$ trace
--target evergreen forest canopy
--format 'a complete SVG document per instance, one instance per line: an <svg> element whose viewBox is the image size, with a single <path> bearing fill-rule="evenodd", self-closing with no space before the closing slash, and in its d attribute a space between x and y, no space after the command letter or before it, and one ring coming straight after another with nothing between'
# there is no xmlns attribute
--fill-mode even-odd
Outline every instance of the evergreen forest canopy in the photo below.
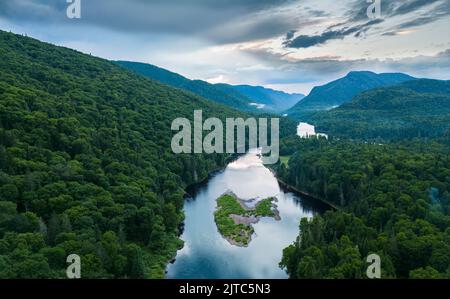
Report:
<svg viewBox="0 0 450 299"><path fill-rule="evenodd" d="M224 166L227 160L226 155L174 155L171 151L170 142L172 137L171 122L178 117L192 118L194 109L202 109L205 116L234 117L245 115L229 108L203 99L191 93L163 85L126 70L108 61L0 30L0 278L65 278L66 256L76 253L82 258L82 278L163 278L165 265L181 245L177 235L182 218L184 187L205 178L211 171Z"/></svg>
<svg viewBox="0 0 450 299"><path fill-rule="evenodd" d="M289 184L319 199L326 200L339 208L316 217L311 220L303 219L300 225L300 234L295 242L284 250L280 266L285 269L291 278L366 278L366 256L377 253L381 258L381 278L450 278L450 81L426 80L414 80L396 86L371 90L357 95L351 102L329 111L315 113L310 120L321 130L331 135L330 140L316 139L282 138L280 152L288 162L277 165L276 170L279 177Z"/></svg>
<svg viewBox="0 0 450 299"><path fill-rule="evenodd" d="M450 148L434 142L424 143L420 141L383 145L343 141L305 140L295 147L297 151L290 159L287 167L280 165L278 171L281 178L290 184L315 196L330 201L340 208L335 211L329 211L320 216L316 216L310 221L303 219L300 226L300 234L296 242L284 250L281 265L292 278L367 278L366 270L369 265L366 261L368 254L378 254L381 258L381 278L450 278Z"/></svg>
<svg viewBox="0 0 450 299"><path fill-rule="evenodd" d="M321 86L314 87L308 96L287 111L290 117L295 119L304 121L312 114L318 111L324 111L332 109L349 102L357 95L362 92L372 89L377 88L392 86L408 81L415 80L415 78L405 74L399 73L384 73L378 74L367 71L352 71L344 77Z"/></svg>
<svg viewBox="0 0 450 299"><path fill-rule="evenodd" d="M249 105L251 99L245 96L236 90L232 86L225 84L211 84L205 81L199 80L190 80L178 74L158 67L153 65L143 63L124 61L117 61L116 64L149 78L170 86L182 89L193 93L206 99L232 107L244 111L253 111L256 109Z"/></svg>
<svg viewBox="0 0 450 299"><path fill-rule="evenodd" d="M300 101L305 96L302 94L290 94L259 86L241 85L232 85L221 83L213 84L200 80L190 80L178 74L153 65L143 63L124 61L116 61L117 64L149 78L171 86L186 90L205 98L240 110L258 113L263 112L278 113L290 108ZM264 105L258 109L253 105Z"/></svg>
<svg viewBox="0 0 450 299"><path fill-rule="evenodd" d="M225 155L174 155L171 150L171 121L179 117L192 118L194 110L202 109L205 117L246 117L254 115L230 108L242 109L241 102L221 102L206 96L202 98L188 88L167 86L123 68L112 62L17 35L0 31L0 278L65 278L66 256L75 253L82 257L82 278L162 278L167 263L182 244L177 235L184 216L182 212L184 189L187 185L203 180L211 171L225 166L231 156ZM295 136L296 121L286 118L280 120L281 152L284 162L273 168L283 181L318 198L332 202L338 209L301 222L301 232L297 240L285 250L280 264L292 278L365 278L365 257L374 252L381 256L383 278L450 278L450 155L449 108L450 86L448 81L428 80L413 80L395 86L373 89L359 94L352 100L347 97L356 91L343 91L346 103L336 109L308 115L308 120L330 135L330 140L316 139L303 140ZM410 77L399 74L386 84L407 81ZM352 81L351 87L365 88L371 84ZM273 117L269 113L256 117Z"/></svg>
<svg viewBox="0 0 450 299"><path fill-rule="evenodd" d="M314 113L307 120L317 125L319 131L323 131L335 137L369 140L379 139L384 141L428 137L436 137L449 136L450 132L450 81L422 79L406 82L396 86L375 89L359 94L350 102L330 111Z"/></svg>

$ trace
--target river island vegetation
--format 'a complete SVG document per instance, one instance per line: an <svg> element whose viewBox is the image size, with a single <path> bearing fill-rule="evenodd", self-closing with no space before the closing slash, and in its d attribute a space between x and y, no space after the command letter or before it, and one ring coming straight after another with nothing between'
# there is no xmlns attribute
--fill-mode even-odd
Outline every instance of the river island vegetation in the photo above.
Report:
<svg viewBox="0 0 450 299"><path fill-rule="evenodd" d="M194 109L202 109L205 115L223 117L241 115L238 111L203 99L191 93L163 85L126 70L108 61L68 49L40 42L34 39L0 31L0 278L65 278L67 255L78 254L82 261L82 278L163 278L166 265L182 244L178 236L178 227L183 220L184 188L207 177L210 172L227 164L227 156L218 154L174 155L171 150L171 121L178 117L192 117Z"/></svg>
<svg viewBox="0 0 450 299"><path fill-rule="evenodd" d="M214 215L216 224L221 235L231 243L231 244L239 246L248 246L254 231L252 224L257 223L261 217L272 217L276 218L277 212L274 204L275 198L272 197L264 199L258 202L254 208L247 207L244 202L235 195L229 192L217 198L217 209Z"/></svg>

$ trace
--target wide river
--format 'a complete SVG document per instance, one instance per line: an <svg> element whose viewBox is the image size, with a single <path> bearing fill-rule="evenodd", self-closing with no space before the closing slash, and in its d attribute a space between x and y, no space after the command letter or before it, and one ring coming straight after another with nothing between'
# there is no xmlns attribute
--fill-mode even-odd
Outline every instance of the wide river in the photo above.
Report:
<svg viewBox="0 0 450 299"><path fill-rule="evenodd" d="M304 217L313 217L315 213L322 213L326 208L323 204L314 201L303 199L292 193L286 192L281 189L276 178L262 163L256 152L251 152L228 165L225 170L216 174L204 184L192 191L193 197L186 201L184 209L186 218L184 231L181 237L185 242L184 248L178 251L175 263L167 265L167 278L205 279L222 278L253 278L257 279L270 278L287 278L286 274L278 265L282 257L282 251L285 247L294 242L299 233L299 220ZM277 204L282 221L277 221L272 218L264 218L254 226L255 233L248 247L244 248L229 244L218 232L213 215L216 208L216 199L227 191L232 191L239 197L243 199L262 199L274 195L278 200Z"/></svg>

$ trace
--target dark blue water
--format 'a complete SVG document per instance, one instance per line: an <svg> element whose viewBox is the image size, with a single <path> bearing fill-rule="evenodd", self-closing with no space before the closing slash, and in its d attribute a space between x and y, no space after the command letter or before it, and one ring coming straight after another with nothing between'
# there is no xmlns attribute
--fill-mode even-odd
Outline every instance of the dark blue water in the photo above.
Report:
<svg viewBox="0 0 450 299"><path fill-rule="evenodd" d="M178 252L175 263L168 266L167 278L194 278L198 279L217 278L287 278L286 274L278 266L282 256L282 250L296 239L299 232L299 222L302 217L312 217L317 212L323 211L323 205L315 204L302 199L291 193L286 193L281 189L275 177L261 162L256 153L249 153L231 164L222 172L217 174L197 190L195 195L185 203L185 230L181 237L185 242L184 248ZM272 218L263 218L259 223L254 224L255 234L248 247L244 248L231 245L219 234L213 216L216 206L216 199L229 189L242 199L263 198L274 196L278 199L278 210L280 211L281 221L277 221Z"/></svg>

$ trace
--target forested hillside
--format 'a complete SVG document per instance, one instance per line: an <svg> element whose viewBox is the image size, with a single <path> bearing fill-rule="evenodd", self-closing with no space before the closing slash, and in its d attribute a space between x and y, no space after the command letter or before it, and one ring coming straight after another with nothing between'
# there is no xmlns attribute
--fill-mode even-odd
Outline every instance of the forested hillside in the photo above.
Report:
<svg viewBox="0 0 450 299"><path fill-rule="evenodd" d="M177 237L178 227L183 218L183 187L202 179L212 170L224 165L226 157L217 155L173 155L170 146L172 136L171 121L178 117L192 118L194 109L203 109L205 116L237 116L236 111L215 104L189 93L160 84L123 69L111 62L28 38L0 31L0 278L38 278L65 277L66 257L72 253L82 256L82 278L125 278L162 277L166 262L172 257L180 243Z"/></svg>
<svg viewBox="0 0 450 299"><path fill-rule="evenodd" d="M288 111L289 116L295 119L304 120L313 113L318 111L329 110L337 107L352 100L354 96L362 92L375 88L391 86L416 79L405 74L397 73L386 73L378 74L366 71L352 71L347 76L331 82L322 86L315 87L307 97L290 109Z"/></svg>
<svg viewBox="0 0 450 299"><path fill-rule="evenodd" d="M344 104L338 108L325 112L318 112L308 119L317 126L318 130L323 131L334 137L345 137L365 140L378 138L384 140L405 139L419 137L439 137L450 133L450 81L429 80L423 79L403 83L397 86L375 89L359 94L351 102Z"/></svg>
<svg viewBox="0 0 450 299"><path fill-rule="evenodd" d="M158 67L148 64L124 61L117 61L116 63L121 66L149 78L168 85L174 87L186 90L205 98L234 108L246 111L255 111L255 108L248 104L252 101L229 85L225 84L213 84L200 80L191 80L180 75Z"/></svg>
<svg viewBox="0 0 450 299"><path fill-rule="evenodd" d="M317 198L330 202L339 208L308 220L301 220L300 234L295 243L284 250L283 259L280 264L292 278L366 278L366 256L375 253L381 257L382 278L450 278L450 81L443 81L422 79L405 82L396 86L373 89L359 94L350 102L329 111L317 112L306 118L320 131L330 134L330 140L302 139L291 137L281 139L281 151L285 162L277 167L278 176L287 183Z"/></svg>
<svg viewBox="0 0 450 299"><path fill-rule="evenodd" d="M237 85L232 87L237 90L241 93L249 98L252 102L265 105L264 110L275 112L281 112L286 110L290 108L296 104L306 96L302 94L289 94L284 92L262 87L263 86Z"/></svg>
<svg viewBox="0 0 450 299"><path fill-rule="evenodd" d="M303 94L291 94L258 86L242 85L232 85L220 83L216 84L212 84L201 80L191 80L178 74L150 64L126 61L116 61L117 64L151 79L175 87L186 90L205 98L244 111L277 113L290 108L305 97ZM261 104L265 106L259 109L250 104Z"/></svg>
<svg viewBox="0 0 450 299"><path fill-rule="evenodd" d="M366 257L374 253L381 257L381 278L450 278L450 148L446 145L436 142L419 140L386 145L350 142L345 140L331 141L313 139L284 144L284 152L297 152L289 158L288 166L280 164L277 171L279 176L286 182L316 197L330 201L340 208L335 211L330 211L321 216L315 216L312 220L302 219L300 227L300 234L296 242L284 250L283 259L280 264L292 278L365 278L367 266Z"/></svg>

